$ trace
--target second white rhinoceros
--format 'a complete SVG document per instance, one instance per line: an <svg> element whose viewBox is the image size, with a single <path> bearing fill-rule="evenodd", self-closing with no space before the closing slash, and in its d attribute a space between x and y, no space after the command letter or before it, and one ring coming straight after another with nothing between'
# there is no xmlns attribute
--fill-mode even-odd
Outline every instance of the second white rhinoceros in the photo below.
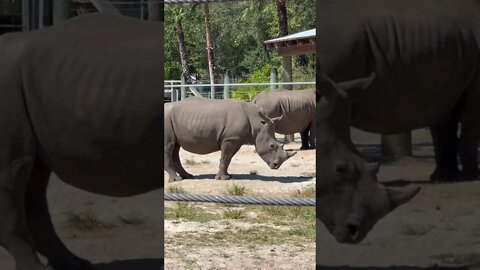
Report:
<svg viewBox="0 0 480 270"><path fill-rule="evenodd" d="M164 167L169 176L169 182L193 177L181 165L179 154L180 147L195 154L207 154L221 150L221 155L219 169L216 179L227 180L232 177L226 172L231 160L243 144L254 144L258 154L268 165L272 169L278 169L284 161L296 154L296 151L287 151L283 149L283 145L274 138L275 125L283 117L269 118L263 109L251 103L232 99L226 100L213 100L200 97L192 97L173 104L165 105L164 132Z"/></svg>
<svg viewBox="0 0 480 270"><path fill-rule="evenodd" d="M315 117L316 93L314 89L295 91L291 90L277 89L279 90L261 92L255 99L253 102L264 109L269 117L278 117L283 115L283 117L276 126L275 131L280 134L289 134L300 133L301 137L302 145L300 149L308 149L315 148L314 121Z"/></svg>

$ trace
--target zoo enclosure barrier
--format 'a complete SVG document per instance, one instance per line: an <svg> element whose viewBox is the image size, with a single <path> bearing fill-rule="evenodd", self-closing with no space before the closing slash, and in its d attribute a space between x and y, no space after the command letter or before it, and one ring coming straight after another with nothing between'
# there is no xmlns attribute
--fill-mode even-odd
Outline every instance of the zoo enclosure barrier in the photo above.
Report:
<svg viewBox="0 0 480 270"><path fill-rule="evenodd" d="M165 98L172 102L175 102L188 97L188 90L194 96L200 96L208 98L212 98L212 92L201 92L196 89L206 87L213 88L223 87L223 92L219 92L215 91L214 95L214 99L227 99L233 97L235 98L235 95L243 95L245 100L250 101L254 99L253 94L257 94L261 91L261 88L266 88L270 87L272 90L280 88L283 86L306 86L310 85L314 87L317 82L301 82L263 83L234 83L212 84L184 84L177 80L166 80L164 86ZM251 94L249 90L243 91L234 88L233 87L246 87L255 88Z"/></svg>
<svg viewBox="0 0 480 270"><path fill-rule="evenodd" d="M164 193L164 201L177 201L200 202L220 203L235 204L247 204L264 205L287 206L316 206L316 199L312 198L289 198L267 197L234 196L222 195L209 195L191 194L169 193Z"/></svg>

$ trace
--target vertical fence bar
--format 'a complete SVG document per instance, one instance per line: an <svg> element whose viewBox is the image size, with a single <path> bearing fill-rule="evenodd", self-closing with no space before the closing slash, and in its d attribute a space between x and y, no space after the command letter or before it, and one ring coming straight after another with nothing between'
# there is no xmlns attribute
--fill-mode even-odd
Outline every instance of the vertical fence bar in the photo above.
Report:
<svg viewBox="0 0 480 270"><path fill-rule="evenodd" d="M186 87L182 85L185 85L185 81L186 81L184 77L185 76L181 76L181 100L187 99L186 98Z"/></svg>
<svg viewBox="0 0 480 270"><path fill-rule="evenodd" d="M228 72L226 72L224 78L224 99L228 99L230 98L229 94L230 88L228 84L230 83L229 80Z"/></svg>

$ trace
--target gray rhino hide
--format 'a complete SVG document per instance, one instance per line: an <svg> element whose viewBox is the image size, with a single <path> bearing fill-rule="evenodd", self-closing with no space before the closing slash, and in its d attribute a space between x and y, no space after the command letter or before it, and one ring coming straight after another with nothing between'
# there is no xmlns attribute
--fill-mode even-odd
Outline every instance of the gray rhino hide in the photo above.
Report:
<svg viewBox="0 0 480 270"><path fill-rule="evenodd" d="M287 154L282 145L277 142L274 136L274 124L265 114L264 110L251 103L232 99L224 100L213 100L200 97L192 97L171 105L165 105L167 113L165 117L165 170L169 173L170 181L174 181L192 177L180 164L178 153L180 147L195 154L207 154L221 150L221 156L219 169L216 179L226 180L231 178L227 171L231 159L243 144L254 144L258 153L271 169L278 169L283 162L295 153ZM178 177L175 172L179 173Z"/></svg>
<svg viewBox="0 0 480 270"><path fill-rule="evenodd" d="M437 168L432 176L433 180L446 180L461 179L470 180L479 178L479 171L477 167L477 149L480 136L480 79L479 73L480 9L480 1L470 0L451 1L447 0L366 0L362 1L350 0L326 0L318 3L317 52L317 64L321 72L338 82L364 77L372 72L376 72L376 79L370 87L361 93L350 93L355 101L352 106L352 125L366 131L386 134L403 132L418 128L427 127L431 128L435 149ZM457 160L458 153L463 169L459 174ZM458 123L462 124L460 138L457 138Z"/></svg>
<svg viewBox="0 0 480 270"><path fill-rule="evenodd" d="M46 204L46 188L50 172L54 172L66 183L87 191L110 196L126 196L139 194L163 187L162 162L163 104L163 24L140 21L110 14L102 13L77 17L63 24L34 32L4 35L0 37L0 63L3 67L0 73L0 243L14 255L18 269L52 269L41 266L35 252L41 252L55 269L71 269L77 267L86 267L88 263L71 254L55 235Z"/></svg>

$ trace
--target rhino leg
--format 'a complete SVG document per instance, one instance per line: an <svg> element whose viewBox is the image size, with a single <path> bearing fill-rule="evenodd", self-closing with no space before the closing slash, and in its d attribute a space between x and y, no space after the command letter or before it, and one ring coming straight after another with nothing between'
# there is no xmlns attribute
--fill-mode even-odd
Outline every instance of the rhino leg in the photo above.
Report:
<svg viewBox="0 0 480 270"><path fill-rule="evenodd" d="M431 180L438 181L451 181L456 179L460 176L460 172L458 168L457 151L458 137L457 139L458 121L452 119L443 123L430 127L434 148L436 164L436 167L433 173L430 177Z"/></svg>
<svg viewBox="0 0 480 270"><path fill-rule="evenodd" d="M307 129L300 133L301 137L301 145L300 149L302 150L306 149L310 149L309 144L309 130Z"/></svg>
<svg viewBox="0 0 480 270"><path fill-rule="evenodd" d="M227 180L231 179L231 175L227 172L228 167L233 157L238 151L240 148L242 146L235 142L227 141L228 142L223 142L221 146L221 155L219 167L219 171L215 178L217 180Z"/></svg>
<svg viewBox="0 0 480 270"><path fill-rule="evenodd" d="M180 159L179 155L180 149L180 145L176 144L173 151L173 160L175 169L179 174L182 179L186 179L193 178L193 175L187 172L182 165Z"/></svg>
<svg viewBox="0 0 480 270"><path fill-rule="evenodd" d="M458 151L461 165L462 165L461 180L476 180L480 179L480 172L478 166L478 150L480 135L480 123L478 123L479 120L477 114L471 114L465 117L467 119L462 119L461 134L460 134Z"/></svg>
<svg viewBox="0 0 480 270"><path fill-rule="evenodd" d="M50 171L41 161L37 160L31 175L31 180L28 185L25 201L26 209L26 217L28 226L31 233L36 250L46 257L50 266L55 269L76 270L84 270L93 269L92 264L85 260L79 258L69 251L57 235L53 226L48 208L47 195L47 187L50 175Z"/></svg>
<svg viewBox="0 0 480 270"><path fill-rule="evenodd" d="M315 149L316 145L316 136L315 132L316 132L315 128L313 124L313 122L311 122L308 129L309 129L309 141L311 149Z"/></svg>
<svg viewBox="0 0 480 270"><path fill-rule="evenodd" d="M169 182L179 181L183 179L182 178L176 174L175 168L174 159L173 155L176 143L175 141L170 141L172 142L165 143L164 146L165 146L164 153L164 170L168 173L169 177Z"/></svg>
<svg viewBox="0 0 480 270"><path fill-rule="evenodd" d="M305 130L300 133L301 137L301 142L302 144L300 148L301 150L306 149L314 149L315 147L315 140L314 133L312 127L312 123L310 123Z"/></svg>
<svg viewBox="0 0 480 270"><path fill-rule="evenodd" d="M14 258L16 263L16 270L52 270L52 268L42 265L31 243L31 237L25 220L24 205L25 190L27 185L32 167L32 158L28 157L12 160L8 158L9 154L3 151L0 155L0 245L4 247ZM6 149L0 146L0 151ZM6 163L11 165L5 167Z"/></svg>

